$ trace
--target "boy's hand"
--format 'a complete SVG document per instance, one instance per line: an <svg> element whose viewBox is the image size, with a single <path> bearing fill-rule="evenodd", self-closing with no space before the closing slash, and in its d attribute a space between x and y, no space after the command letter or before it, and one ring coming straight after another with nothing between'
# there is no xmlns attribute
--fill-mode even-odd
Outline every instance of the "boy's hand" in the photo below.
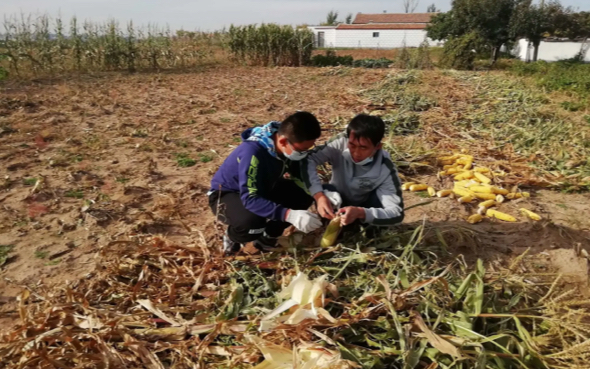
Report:
<svg viewBox="0 0 590 369"><path fill-rule="evenodd" d="M323 192L319 192L313 196L316 202L317 208L319 215L330 220L334 218L333 206L329 198Z"/></svg>
<svg viewBox="0 0 590 369"><path fill-rule="evenodd" d="M364 208L349 206L351 207L346 207L339 210L339 213L341 217L341 225L344 226L351 224L357 219L364 220L365 218L365 212Z"/></svg>

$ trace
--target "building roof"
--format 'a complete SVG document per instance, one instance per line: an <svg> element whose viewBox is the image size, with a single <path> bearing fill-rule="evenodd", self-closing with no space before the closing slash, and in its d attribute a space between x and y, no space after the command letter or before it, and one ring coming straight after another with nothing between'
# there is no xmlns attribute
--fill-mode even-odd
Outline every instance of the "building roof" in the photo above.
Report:
<svg viewBox="0 0 590 369"><path fill-rule="evenodd" d="M393 30L416 29L425 29L428 25L425 23L417 23L415 24L341 24L335 29L342 30Z"/></svg>
<svg viewBox="0 0 590 369"><path fill-rule="evenodd" d="M432 17L438 13L388 13L368 14L358 13L354 19L353 24L387 23L429 23Z"/></svg>

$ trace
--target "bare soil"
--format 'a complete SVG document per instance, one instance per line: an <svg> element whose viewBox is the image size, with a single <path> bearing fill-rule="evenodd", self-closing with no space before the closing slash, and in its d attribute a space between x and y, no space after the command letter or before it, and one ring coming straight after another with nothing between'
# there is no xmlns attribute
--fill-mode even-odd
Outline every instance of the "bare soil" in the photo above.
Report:
<svg viewBox="0 0 590 369"><path fill-rule="evenodd" d="M344 74L329 73L331 69L222 67L184 74L111 75L4 85L0 99L0 244L14 246L0 273L0 327L16 317L15 298L23 286L39 283L59 283L83 277L93 269L97 252L101 247L136 238L158 235L175 243L194 244L203 238L213 247L220 247L220 235L206 200L210 178L225 158L239 143L239 134L246 128L282 118L297 110L313 111L323 124L325 139L335 133L354 115L367 109L366 103L357 93L383 78L390 71L356 69ZM542 214L544 221L509 224L488 220L476 225L467 224L464 219L474 211L471 205L462 205L450 199L433 199L410 193L404 194L406 206L421 205L409 208L404 224L409 226L425 223L434 225L443 230L453 252L491 260L519 255L528 249L537 254L557 249L589 250L590 196L586 194L567 194L541 189L530 198L510 202L502 209L516 213L521 206ZM575 263L562 263L559 270L583 276L587 281L587 270ZM182 167L178 154L197 161L194 166ZM424 181L437 181L432 174Z"/></svg>

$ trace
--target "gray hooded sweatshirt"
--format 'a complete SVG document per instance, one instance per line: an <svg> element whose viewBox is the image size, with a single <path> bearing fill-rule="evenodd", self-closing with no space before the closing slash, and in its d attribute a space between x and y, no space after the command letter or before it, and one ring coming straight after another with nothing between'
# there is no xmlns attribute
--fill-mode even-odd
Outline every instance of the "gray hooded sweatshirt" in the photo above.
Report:
<svg viewBox="0 0 590 369"><path fill-rule="evenodd" d="M311 153L303 164L302 176L311 194L314 195L324 190L317 173L317 166L329 162L332 166L332 177L329 183L336 187L343 199L344 205L359 206L367 201L371 193L375 192L384 208L365 208L365 223L376 225L389 225L400 223L404 217L404 208L402 196L401 183L394 164L391 160L389 153L383 150L377 151L371 163L362 166L354 163L350 155L346 153L348 139L345 132L334 137L325 145L317 148Z"/></svg>

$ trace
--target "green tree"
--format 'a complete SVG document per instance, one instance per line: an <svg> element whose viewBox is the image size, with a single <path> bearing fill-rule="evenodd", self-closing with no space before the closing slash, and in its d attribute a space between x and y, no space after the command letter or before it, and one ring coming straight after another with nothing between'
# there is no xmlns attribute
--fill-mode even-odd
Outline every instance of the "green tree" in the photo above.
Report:
<svg viewBox="0 0 590 369"><path fill-rule="evenodd" d="M512 25L511 20L517 9L521 4L530 0L453 0L452 8L448 13L435 15L427 29L429 37L436 40L444 40L452 37L456 39L470 33L469 39L473 41L476 36L481 42L476 43L491 54L492 65L498 59L500 48L513 39ZM459 44L464 45L472 44L472 42Z"/></svg>
<svg viewBox="0 0 590 369"><path fill-rule="evenodd" d="M534 45L534 50L533 61L537 61L538 57L539 46L543 38L547 35L554 34L557 30L560 24L568 24L566 13L569 9L564 9L558 0L553 0L548 3L532 4L532 0L528 0L527 2L520 4L511 21L511 31L514 39L525 38Z"/></svg>
<svg viewBox="0 0 590 369"><path fill-rule="evenodd" d="M345 21L346 24L351 24L352 22L353 14L351 13L349 13L346 18Z"/></svg>
<svg viewBox="0 0 590 369"><path fill-rule="evenodd" d="M336 11L331 11L327 14L326 19L327 20L323 23L321 23L321 25L326 26L334 26L338 24L337 18L338 18L339 13Z"/></svg>

